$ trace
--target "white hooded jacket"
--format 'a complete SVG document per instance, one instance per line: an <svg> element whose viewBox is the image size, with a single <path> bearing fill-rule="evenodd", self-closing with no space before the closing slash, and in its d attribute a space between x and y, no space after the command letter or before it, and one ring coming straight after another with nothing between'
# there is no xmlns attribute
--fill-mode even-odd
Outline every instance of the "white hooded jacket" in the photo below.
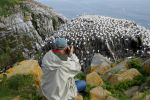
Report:
<svg viewBox="0 0 150 100"><path fill-rule="evenodd" d="M41 85L42 91L45 97L49 100L72 100L76 95L77 97L77 89L75 83L75 81L73 77L80 72L81 68L79 61L76 55L74 54L73 54L69 57L68 57L67 61L64 61L62 60L56 55L51 51L49 51L43 58L42 63L42 67L43 75Z"/></svg>

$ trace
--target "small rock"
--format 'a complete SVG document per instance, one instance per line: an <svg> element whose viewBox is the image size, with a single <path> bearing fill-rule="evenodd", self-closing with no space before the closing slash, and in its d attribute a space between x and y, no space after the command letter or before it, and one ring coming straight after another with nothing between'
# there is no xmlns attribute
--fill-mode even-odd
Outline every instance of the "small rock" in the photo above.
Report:
<svg viewBox="0 0 150 100"><path fill-rule="evenodd" d="M98 86L103 84L103 80L101 78L96 72L93 72L91 73L86 76L86 80L87 84L89 84L91 86Z"/></svg>
<svg viewBox="0 0 150 100"><path fill-rule="evenodd" d="M108 91L99 86L100 87L93 88L90 92L90 100L105 100L107 96L111 95L112 94Z"/></svg>
<svg viewBox="0 0 150 100"><path fill-rule="evenodd" d="M145 94L144 93L138 92L136 92L132 98L131 100L139 100L139 98L143 98L141 97Z"/></svg>
<svg viewBox="0 0 150 100"><path fill-rule="evenodd" d="M14 100L21 100L20 97L21 96L17 96L12 99Z"/></svg>
<svg viewBox="0 0 150 100"><path fill-rule="evenodd" d="M108 100L119 100L111 96L109 96L105 99Z"/></svg>
<svg viewBox="0 0 150 100"><path fill-rule="evenodd" d="M73 99L76 100L83 100L83 96L79 94Z"/></svg>
<svg viewBox="0 0 150 100"><path fill-rule="evenodd" d="M131 97L139 90L139 86L134 86L124 92L127 96Z"/></svg>
<svg viewBox="0 0 150 100"><path fill-rule="evenodd" d="M143 100L150 100L150 94L148 95L146 95Z"/></svg>

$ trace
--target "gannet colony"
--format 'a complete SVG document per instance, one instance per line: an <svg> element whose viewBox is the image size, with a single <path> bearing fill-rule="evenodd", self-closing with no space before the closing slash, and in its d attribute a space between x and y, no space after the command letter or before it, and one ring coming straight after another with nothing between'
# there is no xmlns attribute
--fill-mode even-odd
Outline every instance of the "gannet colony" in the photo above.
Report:
<svg viewBox="0 0 150 100"><path fill-rule="evenodd" d="M100 53L105 56L113 60L120 58L137 55L140 56L149 56L150 54L150 30L138 25L134 22L123 19L117 19L108 17L93 15L85 15L74 19L68 22L62 26L61 27L57 32L55 32L53 36L48 39L49 40L53 40L54 38L61 37L66 37L70 45L74 45L76 50L75 51L75 52L80 59L81 64L85 66L89 66L94 53ZM50 45L53 42L49 41Z"/></svg>

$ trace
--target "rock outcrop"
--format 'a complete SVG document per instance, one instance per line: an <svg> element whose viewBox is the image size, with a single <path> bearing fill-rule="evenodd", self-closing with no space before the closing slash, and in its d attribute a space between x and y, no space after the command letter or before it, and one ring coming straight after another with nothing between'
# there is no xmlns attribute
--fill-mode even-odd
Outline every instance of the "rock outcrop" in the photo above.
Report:
<svg viewBox="0 0 150 100"><path fill-rule="evenodd" d="M91 62L92 56L93 58L94 53L99 53L99 52L103 55L114 60L118 59L119 58L123 58L129 56L135 55L144 56L149 56L150 46L150 30L144 28L131 21L130 21L123 19L117 19L108 17L92 15L85 15L80 17L79 17L72 20L66 24L59 30L54 34L54 37L62 37L62 36L67 38L69 43L74 45L76 49L76 53L81 60L81 64L82 62L84 66L89 66Z"/></svg>
<svg viewBox="0 0 150 100"><path fill-rule="evenodd" d="M15 6L16 7L11 9L17 9L17 12L13 11L15 12L13 13L8 16L0 16L0 53L1 51L0 58L0 66L6 66L5 62L9 65L10 63L10 65L14 63L19 59L26 58L35 58L36 55L39 55L39 52L36 51L39 51L45 45L47 37L49 36L50 37L55 30L57 30L60 25L65 23L67 20L66 18L60 15L53 10L53 9L39 3L35 1L31 0L25 0ZM9 59L9 60L7 63L6 60ZM20 57L15 57L18 56Z"/></svg>
<svg viewBox="0 0 150 100"><path fill-rule="evenodd" d="M35 82L38 88L40 87L41 80L42 74L42 69L41 68L36 60L26 60L24 61L23 61L14 66L12 66L14 67L9 69L5 72L7 73L0 74L1 77L3 77L3 74L7 76L7 78L11 78L10 77L20 74L18 75L33 75L33 76L35 80Z"/></svg>

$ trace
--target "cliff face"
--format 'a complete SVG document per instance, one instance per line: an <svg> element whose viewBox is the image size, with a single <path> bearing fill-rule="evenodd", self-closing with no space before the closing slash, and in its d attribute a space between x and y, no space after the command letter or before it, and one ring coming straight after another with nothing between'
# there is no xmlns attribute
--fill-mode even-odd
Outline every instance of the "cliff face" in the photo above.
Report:
<svg viewBox="0 0 150 100"><path fill-rule="evenodd" d="M28 58L32 58L36 57L34 55L38 52L36 51L41 49L41 48L45 43L45 38L52 35L53 31L57 30L60 25L65 23L67 20L66 18L56 13L54 10L39 3L31 0L25 0L27 1L23 1L14 7L14 13L6 17L7 16L0 16L0 53L0 66L5 66L5 63L9 62L8 65L11 61L11 63L14 63L18 58L18 56L20 57L19 59ZM15 10L17 10L17 13L15 13ZM6 59L9 59L7 62Z"/></svg>
<svg viewBox="0 0 150 100"><path fill-rule="evenodd" d="M74 45L76 49L76 53L80 59L80 60L85 66L89 66L94 53L100 53L103 55L108 57L113 60L118 60L116 59L132 56L138 55L139 56L150 56L150 30L145 29L145 28L140 26L135 23L134 22L123 19L117 19L108 17L92 15L85 15L74 19L66 24L59 30L55 33L54 37L65 37L68 39L69 43Z"/></svg>

